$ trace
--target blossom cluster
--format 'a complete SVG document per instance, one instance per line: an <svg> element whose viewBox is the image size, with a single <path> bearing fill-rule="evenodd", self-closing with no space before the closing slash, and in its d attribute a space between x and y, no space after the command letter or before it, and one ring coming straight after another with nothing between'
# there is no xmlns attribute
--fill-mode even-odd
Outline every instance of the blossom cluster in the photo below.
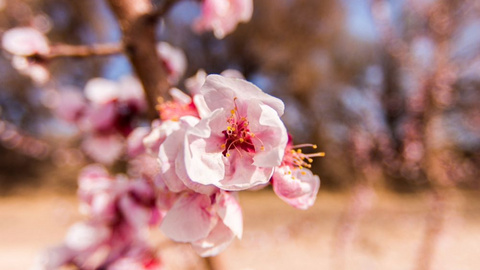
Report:
<svg viewBox="0 0 480 270"><path fill-rule="evenodd" d="M79 222L70 227L63 244L49 250L39 257L34 269L57 269L65 265L75 266L79 269L138 269L161 270L163 266L155 251L148 243L148 228L157 225L161 219L161 210L157 201L158 197L152 182L147 179L130 180L123 176L112 177L101 165L92 165L85 168L80 175L78 194L81 202L80 211L88 217L86 221Z"/></svg>
<svg viewBox="0 0 480 270"><path fill-rule="evenodd" d="M144 265L138 269L161 269L160 258L146 256L153 253L147 242L147 229L158 226L166 236L175 241L189 243L200 256L214 256L229 246L235 237L241 238L243 230L243 218L237 192L244 190L257 190L271 184L275 193L285 202L296 208L305 209L313 205L320 185L320 179L308 169L313 157L323 155L319 153L306 154L301 151L302 147L317 147L309 144L294 146L281 119L284 109L283 101L265 93L253 84L241 78L241 74L230 69L219 75L207 75L202 70L185 82L192 95L188 95L176 88L171 89L172 100L158 105L160 116L150 127L138 127L129 131L126 141L126 152L130 158L128 176L111 177L103 168L95 165L85 168L79 179L80 210L88 217L86 221L74 225L70 230L63 245L52 250L43 257L42 269L54 269L61 265L72 264L85 269L114 269L119 263ZM101 96L109 96L108 91L103 91ZM90 95L87 87L86 96Z"/></svg>
<svg viewBox="0 0 480 270"><path fill-rule="evenodd" d="M174 100L158 105L161 120L153 124L149 132L142 127L143 145L138 143L141 137L135 136L131 145L143 146L143 150L134 152L140 156L146 155L156 159L158 167L157 186L176 198L161 222L160 228L167 236L176 241L191 243L194 249L202 256L215 255L225 248L236 236L240 238L242 233L242 216L236 193L243 190L256 190L272 184L275 192L282 200L299 209L306 209L314 203L320 184L319 178L308 169L313 157L322 155L321 153L303 154L301 147L317 147L309 144L294 146L281 119L285 107L282 101L265 93L253 84L241 78L239 72L227 71L220 75L207 75L201 71L196 76L188 80L186 84L193 96L188 95L175 88L170 91Z"/></svg>

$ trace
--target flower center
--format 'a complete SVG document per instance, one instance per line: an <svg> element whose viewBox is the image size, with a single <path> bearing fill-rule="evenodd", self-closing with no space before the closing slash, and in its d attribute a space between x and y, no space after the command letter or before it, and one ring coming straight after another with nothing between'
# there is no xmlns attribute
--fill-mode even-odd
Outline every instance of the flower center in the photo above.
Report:
<svg viewBox="0 0 480 270"><path fill-rule="evenodd" d="M244 150L248 153L255 153L255 147L252 141L254 139L261 140L256 137L254 133L250 131L249 126L249 122L247 118L242 116L238 116L238 108L236 104L236 96L234 99L235 108L230 111L230 117L227 118L228 125L226 129L222 131L225 139L225 143L221 145L222 150L223 148L222 154L227 157L231 156L229 152L232 148L236 150L241 154L240 150ZM262 145L260 150L264 150L264 146Z"/></svg>

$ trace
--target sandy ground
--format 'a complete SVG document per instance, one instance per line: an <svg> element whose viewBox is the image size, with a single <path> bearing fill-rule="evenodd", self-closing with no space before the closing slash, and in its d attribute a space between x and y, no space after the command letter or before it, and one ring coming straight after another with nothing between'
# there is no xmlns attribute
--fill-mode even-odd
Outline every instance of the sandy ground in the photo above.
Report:
<svg viewBox="0 0 480 270"><path fill-rule="evenodd" d="M348 194L321 192L314 207L306 211L297 210L288 206L270 192L241 193L241 201L244 213L244 234L242 240L237 240L223 253L212 260L217 269L239 270L326 269L338 269L343 265L345 269L415 269L419 256L419 248L424 236L426 215L429 211L426 194L412 195L400 195L377 191L373 206L362 216L357 226L347 227L353 233L340 243L346 244L342 252L334 252L339 247L337 238L339 225L339 219L348 202ZM77 202L75 196L68 196L45 194L26 196L12 196L0 198L0 269L11 270L29 269L35 256L44 248L60 243L69 225L81 218L77 210ZM437 245L432 269L480 269L480 194L462 193L454 199ZM201 260L192 253L189 246L184 244L173 244L158 234L153 236L159 243L160 251L169 270L202 269Z"/></svg>

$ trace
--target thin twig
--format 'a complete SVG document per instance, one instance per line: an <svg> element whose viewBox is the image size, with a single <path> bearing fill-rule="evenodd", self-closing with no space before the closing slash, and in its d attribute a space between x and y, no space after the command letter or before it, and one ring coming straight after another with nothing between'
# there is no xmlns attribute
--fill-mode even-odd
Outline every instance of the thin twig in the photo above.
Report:
<svg viewBox="0 0 480 270"><path fill-rule="evenodd" d="M50 59L64 57L78 57L99 56L112 55L122 53L123 49L122 44L118 43L113 44L105 44L83 45L74 45L60 44L51 46L51 52L47 55L42 55L43 58Z"/></svg>

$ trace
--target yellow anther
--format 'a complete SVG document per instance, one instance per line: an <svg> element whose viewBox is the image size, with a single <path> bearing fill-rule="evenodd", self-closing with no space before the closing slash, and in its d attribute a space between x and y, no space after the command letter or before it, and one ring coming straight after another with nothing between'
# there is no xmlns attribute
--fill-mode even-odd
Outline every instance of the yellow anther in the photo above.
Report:
<svg viewBox="0 0 480 270"><path fill-rule="evenodd" d="M291 153L294 154L297 152L295 150L291 150Z"/></svg>
<svg viewBox="0 0 480 270"><path fill-rule="evenodd" d="M230 157L231 156L229 152L228 154L227 152L226 157Z"/></svg>
<svg viewBox="0 0 480 270"><path fill-rule="evenodd" d="M313 149L317 149L317 145L315 144L313 145L312 146Z"/></svg>
<svg viewBox="0 0 480 270"><path fill-rule="evenodd" d="M227 129L227 131L232 131L233 128L230 126L228 126Z"/></svg>
<svg viewBox="0 0 480 270"><path fill-rule="evenodd" d="M303 175L306 175L306 172L305 171L301 171L302 176Z"/></svg>
<svg viewBox="0 0 480 270"><path fill-rule="evenodd" d="M237 129L234 127L232 127L231 130L234 131Z"/></svg>
<svg viewBox="0 0 480 270"><path fill-rule="evenodd" d="M320 152L319 155L320 157L324 157L325 156L325 152Z"/></svg>
<svg viewBox="0 0 480 270"><path fill-rule="evenodd" d="M262 150L260 151L265 151L265 147L262 145L260 149Z"/></svg>
<svg viewBox="0 0 480 270"><path fill-rule="evenodd" d="M232 115L236 114L235 113L235 109L232 109L231 112Z"/></svg>
<svg viewBox="0 0 480 270"><path fill-rule="evenodd" d="M255 133L251 132L250 131L250 135L253 139L255 137Z"/></svg>
<svg viewBox="0 0 480 270"><path fill-rule="evenodd" d="M313 159L309 158L307 159L309 163L312 163L313 161Z"/></svg>
<svg viewBox="0 0 480 270"><path fill-rule="evenodd" d="M223 143L221 146L222 149L225 149L226 147L225 143L224 145Z"/></svg>
<svg viewBox="0 0 480 270"><path fill-rule="evenodd" d="M301 149L297 149L297 153L302 153L302 150Z"/></svg>
<svg viewBox="0 0 480 270"><path fill-rule="evenodd" d="M240 143L243 143L245 141L243 140L245 139L241 138L239 139Z"/></svg>
<svg viewBox="0 0 480 270"><path fill-rule="evenodd" d="M243 124L244 126L248 126L248 122L244 122Z"/></svg>
<svg viewBox="0 0 480 270"><path fill-rule="evenodd" d="M304 167L300 165L301 166L298 166L299 169L303 169Z"/></svg>

